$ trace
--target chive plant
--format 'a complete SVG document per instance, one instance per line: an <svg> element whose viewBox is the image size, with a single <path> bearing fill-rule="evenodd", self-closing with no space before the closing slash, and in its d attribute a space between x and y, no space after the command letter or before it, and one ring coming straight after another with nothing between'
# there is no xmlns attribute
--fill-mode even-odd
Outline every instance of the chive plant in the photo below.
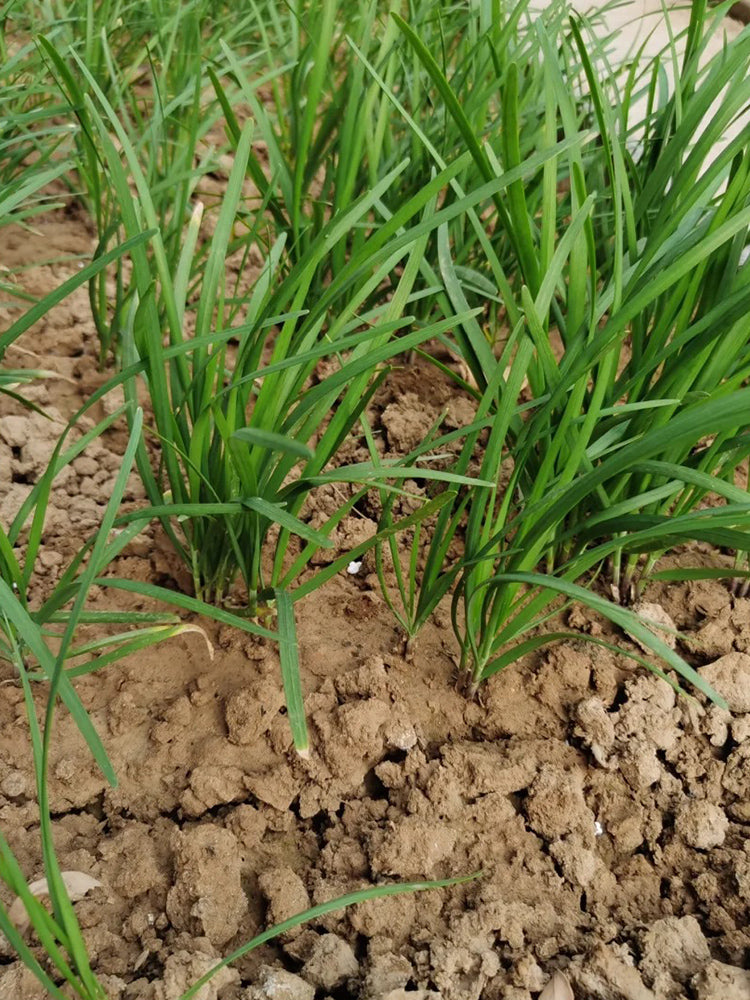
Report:
<svg viewBox="0 0 750 1000"><path fill-rule="evenodd" d="M103 667L141 649L185 631L195 630L195 626L183 624L174 614L143 612L98 612L85 607L92 581L110 564L134 536L133 530L110 535L137 447L142 419L140 410L134 415L131 439L98 532L79 551L43 602L32 602L36 567L50 495L56 476L124 413L121 407L65 449L67 431L58 442L48 468L6 529L0 525L0 611L5 626L0 637L0 659L17 667L20 655L29 679L49 682L54 697L59 696L74 718L105 775L114 783L114 775L102 744L72 684L73 677ZM82 640L78 633L87 626L128 626L126 631ZM84 668L77 660L93 653L97 654Z"/></svg>
<svg viewBox="0 0 750 1000"><path fill-rule="evenodd" d="M409 48L395 19L387 16L376 2L354 5L326 0L299 13L282 11L257 23L271 64L262 78L227 43L222 43L222 57L208 70L235 147L241 131L234 106L250 107L261 144L252 147L247 170L267 206L275 231L286 234L290 258L305 253L330 217L375 186L399 162L407 164L373 208L386 221L400 205L418 192L436 162L443 166L483 141L493 141L501 135L502 111L496 100L498 75L522 67L518 92L526 115L516 163L524 163L538 147L536 120L543 108L542 56L535 33L522 29L529 17L528 0L522 0L506 13L498 1L480 5L454 5L436 10L429 4L411 3L409 30L461 94L462 122L456 121L444 103L445 92L418 53ZM465 210L454 218L451 231L460 232L457 265L467 285L482 303L498 303L496 291L483 272L481 245L486 226ZM312 285L317 292L367 240L367 228L359 224L322 263ZM481 156L466 158L444 196L448 202L494 178ZM427 243L421 266L423 284L433 298L443 291L435 279L436 245L433 238ZM506 230L496 227L498 266L513 270L517 250ZM560 27L565 5L553 3L544 14L545 22ZM539 173L528 172L523 183L535 202ZM432 299L427 296L419 315L427 315Z"/></svg>
<svg viewBox="0 0 750 1000"><path fill-rule="evenodd" d="M435 212L437 198L451 178L470 161L467 156L439 173L381 226L372 224L372 209L407 166L401 162L373 188L329 220L301 260L289 257L283 232L269 248L257 279L246 288L227 287L228 259L235 252L243 259L261 244L262 213L244 213L246 172L253 138L252 122L244 126L224 196L210 235L202 232L203 203L194 203L176 262L167 247L147 176L126 127L91 73L71 54L96 102L84 94L84 109L98 148L97 160L116 196L122 233L131 248L132 274L119 318L123 370L118 377L133 408L137 399L137 377L143 376L153 405L148 431L161 450L157 469L144 441L138 446L137 463L151 506L120 519L122 524L158 517L192 575L197 608L226 602L238 577L244 585L243 603L234 616L278 613L281 660L292 729L299 752L309 752L299 687L294 621L287 604L304 596L361 553L344 553L329 566L301 582L316 549L331 546L330 533L374 484L394 490L403 479L430 479L465 486L472 482L462 474L395 462L336 467L337 449L355 426L385 374L388 361L454 326L455 314L432 323L417 323L409 312L426 244L439 222L466 210L462 201ZM320 265L357 225L369 230L371 236L318 295L310 290ZM318 530L304 519L304 504L311 491L332 481L344 484L352 493ZM413 515L384 529L384 538L437 510L447 498L436 498ZM333 360L331 371L313 383L319 360ZM390 300L382 302L378 293L385 281L393 284Z"/></svg>
<svg viewBox="0 0 750 1000"><path fill-rule="evenodd" d="M29 225L39 213L61 206L59 194L49 192L52 185L70 171L70 164L62 151L70 131L67 125L56 120L63 106L49 106L44 100L47 90L35 80L30 83L29 64L34 60L34 44L29 43L13 49L6 37L8 11L3 8L0 29L0 232L7 225ZM27 406L32 406L19 390L24 384L45 376L44 372L27 369L10 369L3 365L3 359L8 347L21 332L0 334L0 394L11 397ZM6 267L0 279L0 290L6 298L4 308L9 311L21 306L30 297L17 286Z"/></svg>
<svg viewBox="0 0 750 1000"><path fill-rule="evenodd" d="M59 119L66 113L63 103L50 103L48 89L36 71L35 45L30 41L18 46L9 44L7 19L11 16L10 9L2 9L0 28L0 226L26 223L42 212L60 206L60 195L44 189L70 171L71 163L64 157L64 148L70 133L69 123Z"/></svg>
<svg viewBox="0 0 750 1000"><path fill-rule="evenodd" d="M264 74L222 41L222 56L209 73L235 147L241 131L234 108L239 104L250 108L262 146L252 148L247 171L267 205L277 233L286 233L288 251L293 262L304 256L331 216L340 213L400 163L409 158L395 182L380 197L392 209L416 193L430 170L429 156L404 123L393 117L377 83L366 71L370 60L423 120L447 157L462 149L450 121L425 113L432 101L431 84L418 62L400 45L397 27L374 0L358 5L326 0L301 10L279 9L268 19L266 10L257 9L257 25L269 64ZM478 12L455 4L437 13L427 4L413 4L411 14L435 45L452 48L449 57L458 64L481 59L483 74L490 55L476 52ZM341 268L348 257L360 251L367 237L367 228L359 224L334 250L331 262L326 260L317 281L323 282L328 267ZM471 113L477 122L486 116L487 91L480 88L469 96ZM463 170L473 174L473 163L467 160Z"/></svg>
<svg viewBox="0 0 750 1000"><path fill-rule="evenodd" d="M695 8L684 61L671 97L651 113L640 159L610 153L608 168L613 188L635 192L632 198L623 197L619 209L619 256L623 257L622 306L627 315L615 321L623 331L627 322L629 355L620 347L618 370L613 370L602 401L609 408L621 400L644 406L630 419L627 432L638 436L655 425L664 426L693 401L727 396L747 382L750 327L747 319L750 272L743 252L749 238L750 88L748 84L750 40L743 34L722 54L704 65L701 5ZM715 476L733 485L735 471L749 452L742 419L706 446L696 447L698 441L667 448L660 458L665 466L622 476L612 489L608 502L613 506L652 489L655 499L640 512L662 520L693 512L708 491L723 493ZM585 58L586 73L596 105L602 131L614 132L613 123L607 119L615 84ZM639 567L637 554L615 561L615 581L624 599L638 590L639 578L653 565L655 554ZM616 422L611 418L598 422L597 437L610 441ZM745 123L728 142L725 136L743 115ZM630 130L625 108L619 114L623 135ZM576 31L579 50L586 54L582 35ZM653 410L644 405L659 400L666 403ZM657 295L645 293L662 282ZM676 281L662 280L671 270ZM607 511L600 511L599 520L607 520ZM605 300L597 311L604 316Z"/></svg>
<svg viewBox="0 0 750 1000"><path fill-rule="evenodd" d="M86 98L91 92L90 79L108 98L130 140L150 191L154 220L159 224L165 254L175 268L196 190L221 168L229 143L214 140L220 108L205 101L205 60L215 47L217 3L205 2L176 6L170 18L164 18L158 8L146 3L138 37L131 35L117 24L119 5L115 4L95 39L89 37L87 19L84 43L77 39L75 29L84 15L72 12L65 46L60 44L59 31L38 38L39 51L75 116L74 160L81 185L81 197L95 221L99 239L97 257L122 240L122 222L114 190L103 170L95 125L87 111ZM90 284L91 307L101 342L101 359L120 350L119 329L125 305L127 276L121 263L109 272L100 272ZM230 39L244 31L247 19L240 18L225 36ZM73 55L87 66L87 76L82 75ZM108 283L114 278L116 290L113 300Z"/></svg>
<svg viewBox="0 0 750 1000"><path fill-rule="evenodd" d="M403 306L441 283L436 299L443 317L399 341L400 350L446 333L452 317L456 344L477 387L484 413L495 413L494 451L482 474L488 479L511 453L524 506L536 511L551 486L562 489L657 418L663 424L689 399L692 386L675 391L661 353L654 353L650 316L662 311L661 343L682 377L684 355L672 347L692 312L679 304L687 278L678 258L687 248L702 263L734 237L733 254L742 240L742 169L725 192L723 214L716 216L711 202L742 142L739 138L700 175L712 139L743 105L743 87L693 149L700 119L721 88L741 73L745 51L738 46L729 64L696 79L702 27L696 20L677 92L662 108L649 107L647 128L664 137L638 163L627 146L631 100L645 73L631 68L624 101L611 103L575 23L564 31L559 16L524 33L533 43L518 44L522 3L501 31L497 17L462 24L474 68L482 78L481 101L464 106L452 88L466 84L464 71L450 80L414 29L396 17L389 25L387 46L368 60L374 7L343 23L361 38L346 72L350 86L327 92L331 54L344 40L340 10L329 0L295 28L281 18L267 29L290 38L292 75L268 78L276 100L297 106L287 135L271 118L248 75L248 63L224 44L225 69L237 88L232 97L213 72L211 81L235 151L233 173L210 240L201 238L201 203L192 203L186 186L168 228L131 124L74 53L83 86L73 93L71 74L49 43L44 47L76 107L97 164L117 197L119 230L132 239L147 225L157 230L153 256L137 247L132 288L116 309L127 365L141 367L155 403L155 430L162 444L162 469L155 477L144 446L138 459L152 505L193 574L196 596L221 602L238 573L245 582L249 614L289 587L345 512L345 504L322 530L312 531L299 515L309 490L333 478L369 485L386 477L383 466L322 472L363 413L377 366L396 353L389 339L404 317L377 304L377 281L387 277L399 256L367 274L374 212L387 221L376 231L402 250L410 244L405 222L428 204L421 191L394 215L387 207L409 170L403 163L378 178L381 159L367 147L373 188L346 206L362 179L357 165L366 146L356 108L398 107L422 156L430 155L447 196L439 224L425 219L394 298ZM593 524L611 522L612 498L601 485L524 554L520 571L565 565ZM444 152L462 140L469 151L448 166L437 146L388 85L398 32L413 51L411 96L427 82L444 104ZM485 334L469 306L478 298L500 303L512 328L501 357L516 381L544 403L532 418L521 418ZM648 491L653 473L634 472L617 486L618 513L656 516L676 512L674 477ZM515 502L503 501L497 514L482 488L469 513L468 579L486 581L475 560L515 514ZM222 275L229 253L262 246L265 209L281 232L267 247L262 276L249 292L228 291ZM443 572L441 540L430 559L425 604L417 602L412 561L406 627L412 636L457 575ZM649 209L655 195L638 172L653 169L655 147L663 151L662 190L675 211L669 224ZM271 180L262 173L250 125L241 127L232 106L240 94L252 110L270 156ZM735 427L703 461L700 473L726 472L738 455ZM319 357L354 346L341 369L311 389L304 389ZM300 102L299 66L312 66L310 84L327 113L319 120L315 101ZM259 185L261 212L249 212L242 197L246 173ZM466 503L457 508L445 499L439 523L455 531ZM264 541L273 524L280 530L270 571L263 564ZM652 284L669 253L676 264L660 291ZM620 364L638 327L650 343ZM622 387L639 357L649 356L653 385L644 369ZM667 457L667 466L684 466L694 442ZM477 210L490 207L491 235L482 239ZM559 363L549 348L549 331L558 333L565 353ZM318 200L312 189L324 160L331 166ZM682 503L697 503L701 490L683 480ZM487 262L482 274L466 266L480 246ZM335 402L336 417L316 442L312 438ZM391 499L386 502L388 545L395 547ZM367 308L370 327L364 339L354 317ZM520 263L513 281L506 277L508 253ZM196 337L189 348L182 329L188 316ZM614 553L615 585L620 586L621 547ZM240 341L233 364L228 363L227 341ZM186 149L196 151L198 132L189 128ZM594 125L597 143L580 131L583 121ZM336 304L341 313L331 325L324 308ZM415 267L431 285L417 293ZM388 248L384 239L372 261L380 265ZM725 386L725 372L715 369L712 386ZM293 535L304 543L300 554L288 546ZM589 191L589 177L600 182L604 192ZM556 235L564 219L572 220L563 238ZM496 282L496 294L487 293L487 274ZM187 230L179 222L193 204ZM270 366L260 362L273 343ZM605 342L597 330L607 316ZM504 41L517 42L511 59ZM680 129L671 127L679 105ZM741 288L733 305L745 306ZM124 152L124 167L110 132Z"/></svg>
<svg viewBox="0 0 750 1000"><path fill-rule="evenodd" d="M584 601L637 634L635 617L574 583L609 557L616 589L624 598L642 551L653 561L663 540L711 536L744 548L748 494L726 487L749 444L742 430L748 335L746 270L741 258L750 219L746 181L748 129L715 153L727 124L748 107L749 38L741 37L699 72L704 35L701 11L695 9L683 68L673 94L657 105L653 93L640 157L633 156L628 110L641 79L656 80L659 68L635 65L628 76L624 100L615 99L615 72L591 59L578 24L572 21L570 40L579 61L558 58L559 40L551 39L542 22L535 26L544 60L544 116L536 140L548 149L560 133L581 139L582 121L595 126L596 143L580 141L550 158L541 180L541 220L531 213L524 186L513 184L496 197L496 218L517 251L523 282L517 291L504 281L494 237L482 244L511 324L499 364L476 317L457 323L455 343L494 418L479 477L497 484L506 461L513 469L505 491L476 489L467 508L464 561L454 599L454 621L470 690L496 669L557 635L529 637L557 612L559 594ZM517 165L522 126L517 67L497 76L497 90L507 127L495 150L489 141L482 146L440 66L412 28L397 18L400 27L432 78L483 174L501 176ZM446 226L437 231L441 275L454 310L468 305L465 277L456 266L461 237ZM709 490L736 501L711 524L709 515L696 519L692 511ZM642 640L683 675L699 685L699 677L660 641ZM554 356L548 338L553 330L561 341L562 357ZM436 595L434 569L428 555L426 584ZM586 87L563 70L578 64ZM725 106L707 118L728 86ZM708 427L716 436L708 446L701 443ZM589 189L589 178L600 179L601 190Z"/></svg>
<svg viewBox="0 0 750 1000"><path fill-rule="evenodd" d="M245 301L245 323L227 327L224 277L230 236L236 221L251 139L249 126L243 135L217 223L197 279L193 337L185 339L182 326L193 305L187 300L192 254L199 237L200 205L194 210L176 275L168 272L159 230L154 239L154 268L142 245L133 249L134 295L123 339L125 363L143 365L154 407L154 423L162 448L162 477L153 474L144 448L140 470L155 506L149 514L181 519L181 539L173 531L173 540L192 570L197 596L221 602L238 571L246 583L250 610L285 580L284 565L290 533L314 545L329 545L325 530L315 531L297 516L310 489L330 481L365 483L376 477L406 478L405 470L356 467L324 471L384 375L377 367L393 356L448 328L450 320L417 329L394 341L392 333L408 326L412 318L402 312L411 295L420 249L434 222L425 208L443 184L441 176L402 209L399 221L419 216L410 236L387 242L397 225L382 229L331 283L323 299L310 303L309 282L321 257L367 214L389 179L330 222L305 259L289 269L282 237L275 243ZM101 118L97 117L101 138L121 204L126 234L133 240L154 217L148 187L115 114L100 94L134 177L137 196L130 195L128 179ZM402 258L406 262L391 304L370 309L371 294ZM262 542L272 522L282 529L272 569L267 576L261 561ZM319 359L346 351L346 359L333 373L307 386ZM164 345L158 316L166 316L171 346ZM153 271L159 276L162 300L154 302ZM227 342L237 340L233 366L229 366ZM346 294L345 306L332 315L331 304ZM437 479L428 468L407 475ZM326 427L322 425L335 403L335 413ZM301 463L301 475L288 478Z"/></svg>
<svg viewBox="0 0 750 1000"><path fill-rule="evenodd" d="M55 449L46 472L31 492L7 530L0 525L0 659L12 665L22 686L27 713L39 811L43 864L51 912L41 903L6 838L0 832L0 880L22 905L44 953L43 962L16 926L7 907L0 902L0 930L17 955L52 997L64 998L69 988L85 1000L106 1000L105 991L93 972L86 944L55 849L53 821L50 810L48 777L56 707L60 699L73 717L105 777L114 785L117 779L105 749L75 689L74 680L166 638L195 628L172 615L148 612L92 611L85 606L91 585L117 585L118 581L101 575L140 529L140 523L114 531L116 517L139 444L143 418L141 410L134 411L130 438L98 532L83 546L44 602L36 609L28 599L49 497L56 475L86 449L87 445L121 417L125 404L66 448L66 438L82 414L76 414ZM266 930L218 963L183 994L181 1000L191 1000L220 970L281 933L332 911L370 899L452 885L462 879L367 887L319 905ZM222 621L236 622L235 617L186 598L171 600L190 610L201 610ZM25 327L65 294L57 290L31 310ZM46 689L46 707L40 724L33 688L35 682ZM137 593L163 598L169 594L160 588L136 584ZM279 625L292 608L285 592L279 599ZM76 639L86 626L96 626L99 636L82 642ZM249 622L239 624L247 630L274 638L274 634ZM102 627L128 625L127 631L101 636ZM88 409L110 388L108 384L99 389L83 408ZM18 555L21 539L25 541L23 560ZM74 276L80 285L87 277L83 274ZM25 325L19 320L16 331Z"/></svg>
<svg viewBox="0 0 750 1000"><path fill-rule="evenodd" d="M166 615L139 612L86 611L85 604L92 583L107 584L97 577L127 544L139 526L111 535L115 519L135 456L142 423L141 410L134 413L131 436L98 532L76 557L40 610L30 608L25 594L54 475L121 414L116 412L65 452L62 438L45 473L24 507L34 511L23 567L16 559L13 544L19 529L19 517L8 533L0 527L0 657L14 667L23 690L29 728L40 821L40 833L46 888L51 906L51 914L36 895L5 837L0 832L0 880L22 905L44 953L44 963L14 923L8 907L0 902L0 930L17 955L51 996L64 1000L70 987L82 1000L106 1000L106 993L92 969L86 943L55 848L48 779L55 712L59 698L76 721L96 761L113 786L117 778L105 750L71 680L98 669L137 650L191 628ZM191 1000L221 969L288 930L341 908L375 898L448 886L464 880L463 879L396 884L360 889L316 906L264 931L220 961L183 994L180 1000ZM122 633L75 645L74 638L82 626L139 625ZM32 684L35 680L46 684L46 707L40 724Z"/></svg>
<svg viewBox="0 0 750 1000"><path fill-rule="evenodd" d="M102 645L111 647L107 655L96 657L102 664L184 630L183 624L173 624L164 616L139 613L117 614L87 611L85 605L92 582L128 541L127 534L112 541L110 533L135 455L142 417L139 410L134 417L132 434L97 536L76 558L42 606L34 611L26 597L42 532L45 511L54 474L80 452L81 444L64 454L62 438L45 473L9 531L0 527L0 658L13 665L23 688L29 724L40 817L40 831L46 879L53 908L52 916L34 896L7 841L0 834L0 879L20 898L55 974L74 987L80 996L103 999L105 994L94 975L55 852L47 781L55 710L59 697L73 717L103 773L113 785L117 779L101 741L71 681L77 670L68 668L68 662L98 651ZM11 921L6 908L0 905L0 928L18 955L54 997L64 995ZM145 621L158 622L93 644L75 645L74 638L82 625L116 623L141 624ZM43 725L39 723L32 688L33 679L46 683L47 697ZM15 545L28 508L33 511L23 563L17 558ZM82 445L104 429L102 425L84 436Z"/></svg>

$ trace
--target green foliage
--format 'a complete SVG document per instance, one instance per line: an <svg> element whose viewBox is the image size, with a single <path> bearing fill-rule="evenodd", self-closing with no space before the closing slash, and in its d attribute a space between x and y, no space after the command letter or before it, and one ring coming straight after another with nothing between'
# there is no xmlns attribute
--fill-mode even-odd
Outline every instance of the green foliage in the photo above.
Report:
<svg viewBox="0 0 750 1000"><path fill-rule="evenodd" d="M658 74L657 64L634 60L625 82L607 65L602 42L584 43L581 24L572 20L569 34L553 33L540 20L533 29L543 58L535 74L542 112L532 119L535 143L528 151L549 153L535 184L511 182L493 195L482 268L505 308L509 331L503 335L500 359L474 315L457 324L454 343L481 394L477 416L493 414L478 477L495 484L493 491L478 487L443 510L420 581L414 548L406 586L394 551L403 626L411 638L455 576L454 623L470 688L529 648L527 639L560 609L557 597L609 559L615 592L628 601L639 578L676 539L701 538L746 551L748 494L732 482L750 443L743 428L748 352L748 264L741 262L750 220L746 171L750 158L748 127L722 146L726 126L749 107L750 39L745 33L698 73L705 28L696 9L687 50L672 96L651 104L637 141L629 115L642 82ZM413 26L393 16L439 93L443 108L463 137L482 179L507 178L521 165L530 112L522 106L518 81L528 70L512 62L496 66L495 101L506 126L501 136L481 139L465 113L461 97ZM466 253L461 231L448 223L437 230L438 267L453 310L466 310L479 284L456 264ZM622 609L578 587L575 597L622 625ZM709 491L730 498L733 504L711 518L693 513ZM466 509L463 563L442 566L450 539L457 533ZM512 247L518 263L513 281L507 280L500 256L504 245ZM667 661L694 684L698 680L687 664L671 656ZM662 658L665 649L646 635L643 640ZM554 147L561 134L570 141L564 151ZM431 146L413 121L412 128L427 148Z"/></svg>
<svg viewBox="0 0 750 1000"><path fill-rule="evenodd" d="M78 273L0 332L0 355L72 290L87 283L104 363L116 368L82 410L118 386L126 393L123 408L70 444L74 416L45 473L0 538L0 657L14 665L26 696L52 914L36 901L7 843L0 838L0 878L22 899L51 965L43 969L0 906L0 928L54 997L65 983L88 1000L102 997L55 857L46 778L57 699L70 711L109 781L116 778L74 680L192 626L173 613L94 612L85 604L92 584L159 601L278 642L291 732L299 754L309 755L293 606L373 546L381 589L411 645L432 613L449 597L466 690L544 644L569 637L553 620L574 600L638 639L656 657L629 654L671 681L665 668L720 702L692 668L628 608L665 550L694 539L746 556L750 494L737 475L750 450L746 416L750 405L750 127L736 125L750 109L750 34L745 32L708 60L706 3L695 3L682 51L674 37L658 60L637 53L625 68L611 66L602 29L553 2L542 15L495 1L437 6L416 0L389 13L374 0L244 5L239 15L218 2L35 0L5 7L0 18L0 224L30 225L39 213L72 197L86 207L97 229L97 251ZM121 417L129 422L130 440L104 519L42 603L32 601L35 568L53 479L98 435ZM368 406L393 367L414 353L431 360L476 406L469 425L445 430L441 417L410 455L387 458L368 420ZM130 538L157 519L193 578L192 596L109 575ZM369 493L381 506L377 534L321 568L315 558ZM193 997L217 969L300 922L363 899L428 885L378 887L331 902L269 930L223 961L183 997ZM144 481L148 505L123 513L119 503L132 465ZM340 499L322 523L310 523L310 499L333 483ZM41 373L3 369L0 390L23 402L18 385ZM366 444L370 460L350 463L341 456L354 437ZM16 47L7 25L39 35ZM47 692L45 718L37 721L33 695ZM699 570L656 572L661 579L693 578Z"/></svg>

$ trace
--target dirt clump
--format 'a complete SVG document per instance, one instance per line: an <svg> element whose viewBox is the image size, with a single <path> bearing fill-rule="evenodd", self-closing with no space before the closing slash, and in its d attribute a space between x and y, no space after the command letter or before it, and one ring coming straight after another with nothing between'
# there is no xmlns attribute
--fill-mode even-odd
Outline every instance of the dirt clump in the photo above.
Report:
<svg viewBox="0 0 750 1000"><path fill-rule="evenodd" d="M183 993L217 964L220 956L209 948L204 951L182 949L176 950L166 957L163 979L155 984L152 993L152 1000L179 1000ZM239 974L232 968L223 968L207 983L200 990L197 995L198 1000L217 1000L226 995L225 987L239 982Z"/></svg>
<svg viewBox="0 0 750 1000"><path fill-rule="evenodd" d="M290 868L273 868L260 874L258 881L258 885L267 902L267 920L273 924L278 924L310 908L309 895L302 879ZM292 939L301 933L302 928L298 927L286 932L287 939Z"/></svg>
<svg viewBox="0 0 750 1000"><path fill-rule="evenodd" d="M747 653L735 651L727 654L701 668L701 675L727 703L730 712L741 714L750 713L750 657Z"/></svg>
<svg viewBox="0 0 750 1000"><path fill-rule="evenodd" d="M265 966L261 968L257 985L249 988L242 994L242 1000L314 1000L316 987L299 976L278 968Z"/></svg>
<svg viewBox="0 0 750 1000"><path fill-rule="evenodd" d="M175 870L174 883L167 895L166 912L174 928L207 938L215 946L225 945L237 932L247 907L241 884L241 859L239 843L229 830L210 824L202 824L174 834L173 851Z"/></svg>
<svg viewBox="0 0 750 1000"><path fill-rule="evenodd" d="M746 1000L750 995L750 972L715 961L711 961L693 978L692 985L696 1000Z"/></svg>
<svg viewBox="0 0 750 1000"><path fill-rule="evenodd" d="M684 985L710 961L711 956L708 944L696 919L690 915L680 917L665 917L655 922L643 935L640 968L657 995L661 997L675 997L680 995Z"/></svg>
<svg viewBox="0 0 750 1000"><path fill-rule="evenodd" d="M359 972L359 964L349 943L341 937L332 933L324 933L318 937L313 946L309 957L303 967L303 974L306 980L316 987L330 991L341 986L348 980L357 976Z"/></svg>
<svg viewBox="0 0 750 1000"><path fill-rule="evenodd" d="M680 808L676 816L675 829L685 842L692 847L705 850L721 846L725 840L729 822L723 810L715 804L701 800L694 800L686 803Z"/></svg>

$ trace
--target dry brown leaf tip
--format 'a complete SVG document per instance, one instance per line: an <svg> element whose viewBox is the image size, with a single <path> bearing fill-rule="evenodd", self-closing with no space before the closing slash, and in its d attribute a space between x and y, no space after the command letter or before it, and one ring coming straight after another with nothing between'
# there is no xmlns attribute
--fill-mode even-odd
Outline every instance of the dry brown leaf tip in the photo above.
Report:
<svg viewBox="0 0 750 1000"><path fill-rule="evenodd" d="M576 1000L568 978L564 973L557 971L552 976L550 980L540 995L538 1000Z"/></svg>
<svg viewBox="0 0 750 1000"><path fill-rule="evenodd" d="M78 901L94 888L100 887L102 883L85 873L77 871L65 871L60 874L72 902ZM8 917L20 933L24 933L28 928L30 921L22 899L18 896L8 910ZM49 895L48 885L45 877L29 884L29 891L38 899Z"/></svg>

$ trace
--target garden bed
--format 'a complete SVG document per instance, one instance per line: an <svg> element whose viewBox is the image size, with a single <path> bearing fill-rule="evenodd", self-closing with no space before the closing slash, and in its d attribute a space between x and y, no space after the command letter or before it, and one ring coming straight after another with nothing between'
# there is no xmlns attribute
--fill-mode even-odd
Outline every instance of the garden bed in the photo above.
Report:
<svg viewBox="0 0 750 1000"><path fill-rule="evenodd" d="M79 681L79 689L113 761L120 785L109 789L68 714L58 717L50 767L51 808L61 868L87 873L102 883L75 906L95 969L113 1000L172 1000L219 958L270 924L347 891L381 881L483 874L462 886L368 902L314 921L249 955L213 981L202 996L254 1000L360 997L364 1000L528 1000L539 995L555 969L567 973L577 1000L739 1000L750 995L748 912L750 868L746 834L750 816L750 600L733 596L722 580L652 585L646 599L660 603L683 634L681 653L697 667L722 659L709 677L729 700L731 713L685 697L607 649L573 641L536 652L491 678L472 701L455 690L457 646L443 606L423 629L409 661L366 558L358 574L341 573L297 606L301 670L313 750L307 762L293 753L274 644L203 622L214 656L200 634L186 634ZM102 380L85 291L79 291L52 312L23 345L34 351L33 365L59 373L30 393L60 424L2 402L0 462L13 473L2 482L1 509L11 511L44 467L62 425ZM121 428L109 433L56 482L40 556L42 592L97 524L126 441ZM28 879L42 875L33 775L22 691L5 666L0 692L0 824ZM439 376L402 359L374 401L375 428L397 450L427 412L467 403ZM6 237L3 264L27 267L20 280L37 295L54 288L75 265L34 266L36 261L92 249L86 220L60 212L36 220L37 235L11 230ZM117 575L175 587L176 562L150 529L113 566ZM0 969L0 998L33 1000L46 994L9 955ZM567 611L567 626L637 649L626 636L587 611ZM671 555L667 564L729 565L727 557L704 544ZM142 598L97 591L94 608L146 607ZM341 534L345 548L372 527L353 520ZM140 483L133 476L125 500L141 501Z"/></svg>

